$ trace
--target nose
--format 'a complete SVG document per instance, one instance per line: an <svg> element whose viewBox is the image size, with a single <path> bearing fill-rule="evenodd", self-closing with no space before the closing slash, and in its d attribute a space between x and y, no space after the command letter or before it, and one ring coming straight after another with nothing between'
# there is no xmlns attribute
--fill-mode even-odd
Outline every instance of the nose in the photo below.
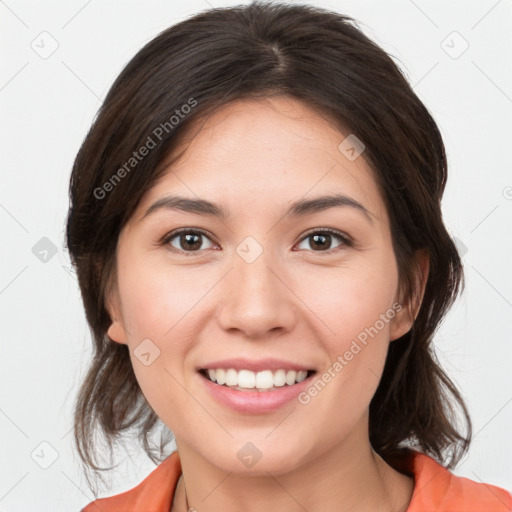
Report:
<svg viewBox="0 0 512 512"><path fill-rule="evenodd" d="M222 291L223 297L218 314L218 320L223 330L230 331L240 331L248 338L262 338L291 331L296 320L296 304L298 299L289 285L282 269L268 260L265 251L254 261L249 263L235 253L233 260L233 269L225 276Z"/></svg>

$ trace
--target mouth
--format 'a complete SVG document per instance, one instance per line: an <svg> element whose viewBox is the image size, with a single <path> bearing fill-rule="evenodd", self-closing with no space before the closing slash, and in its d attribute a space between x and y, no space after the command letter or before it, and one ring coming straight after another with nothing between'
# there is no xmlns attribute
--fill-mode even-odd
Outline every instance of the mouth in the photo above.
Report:
<svg viewBox="0 0 512 512"><path fill-rule="evenodd" d="M292 387L310 378L317 373L316 370L289 370L283 369L271 370L269 369L256 372L246 369L236 370L233 368L202 368L197 370L201 376L210 382L224 388L230 388L239 391L252 392L274 392L281 389Z"/></svg>

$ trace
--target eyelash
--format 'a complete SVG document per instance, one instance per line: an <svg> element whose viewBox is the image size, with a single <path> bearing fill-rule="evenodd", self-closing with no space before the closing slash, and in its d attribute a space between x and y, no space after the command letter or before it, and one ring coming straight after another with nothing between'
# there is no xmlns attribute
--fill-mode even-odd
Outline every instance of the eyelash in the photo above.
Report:
<svg viewBox="0 0 512 512"><path fill-rule="evenodd" d="M308 238L315 234L329 234L338 239L342 244L336 248L323 251L312 251L312 252L321 254L322 253L332 254L347 247L352 247L355 245L352 239L339 231L328 228L322 228L320 229L316 229L306 234L299 240L299 244ZM191 257L198 253L202 252L201 250L195 251L185 251L175 248L170 245L171 240L184 233L191 234L199 234L209 239L211 239L206 232L200 229L183 228L166 234L161 240L160 244L169 247L170 250L175 253L183 254L187 257Z"/></svg>

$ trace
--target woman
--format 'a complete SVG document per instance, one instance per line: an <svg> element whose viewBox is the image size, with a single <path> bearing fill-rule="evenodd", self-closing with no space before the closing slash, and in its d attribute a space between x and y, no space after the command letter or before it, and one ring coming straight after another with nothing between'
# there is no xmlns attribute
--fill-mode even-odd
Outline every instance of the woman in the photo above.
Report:
<svg viewBox="0 0 512 512"><path fill-rule="evenodd" d="M504 489L454 476L449 471L468 449L472 428L462 397L437 362L431 346L433 335L463 285L462 263L442 221L441 200L447 177L445 149L436 124L389 56L360 32L351 18L314 7L256 3L250 6L209 10L174 26L150 42L131 60L113 85L75 161L71 179L67 239L95 343L94 359L78 396L75 418L75 437L79 454L88 468L100 472L94 435L102 432L110 448L119 434L136 427L148 455L160 464L141 484L126 493L93 501L83 511L225 511L244 510L403 511L503 511L512 509L512 496ZM159 420L173 433L178 450L162 460L162 450L156 455L149 439ZM458 430L455 403L466 426Z"/></svg>

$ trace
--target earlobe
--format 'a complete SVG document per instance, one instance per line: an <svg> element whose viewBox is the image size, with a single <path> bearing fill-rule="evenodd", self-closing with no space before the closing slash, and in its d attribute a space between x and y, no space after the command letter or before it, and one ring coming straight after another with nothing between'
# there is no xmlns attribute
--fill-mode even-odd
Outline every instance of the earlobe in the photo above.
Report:
<svg viewBox="0 0 512 512"><path fill-rule="evenodd" d="M118 320L114 320L107 330L107 334L112 341L117 342L121 344L127 344L126 337L126 332L124 328Z"/></svg>
<svg viewBox="0 0 512 512"><path fill-rule="evenodd" d="M393 341L401 337L408 332L413 326L420 309L423 299L429 272L429 255L427 249L416 250L416 259L418 267L416 275L416 286L409 301L405 304L400 303L402 307L393 320L390 333L390 341Z"/></svg>
<svg viewBox="0 0 512 512"><path fill-rule="evenodd" d="M112 322L107 331L107 334L112 341L122 344L127 344L126 330L119 319L120 318L119 311L118 302L118 298L116 293L114 293L114 296L109 297L106 302L106 308L112 321Z"/></svg>
<svg viewBox="0 0 512 512"><path fill-rule="evenodd" d="M392 320L390 332L390 342L400 338L410 330L414 322L414 318L411 318L411 312L409 307L400 303L402 307Z"/></svg>

